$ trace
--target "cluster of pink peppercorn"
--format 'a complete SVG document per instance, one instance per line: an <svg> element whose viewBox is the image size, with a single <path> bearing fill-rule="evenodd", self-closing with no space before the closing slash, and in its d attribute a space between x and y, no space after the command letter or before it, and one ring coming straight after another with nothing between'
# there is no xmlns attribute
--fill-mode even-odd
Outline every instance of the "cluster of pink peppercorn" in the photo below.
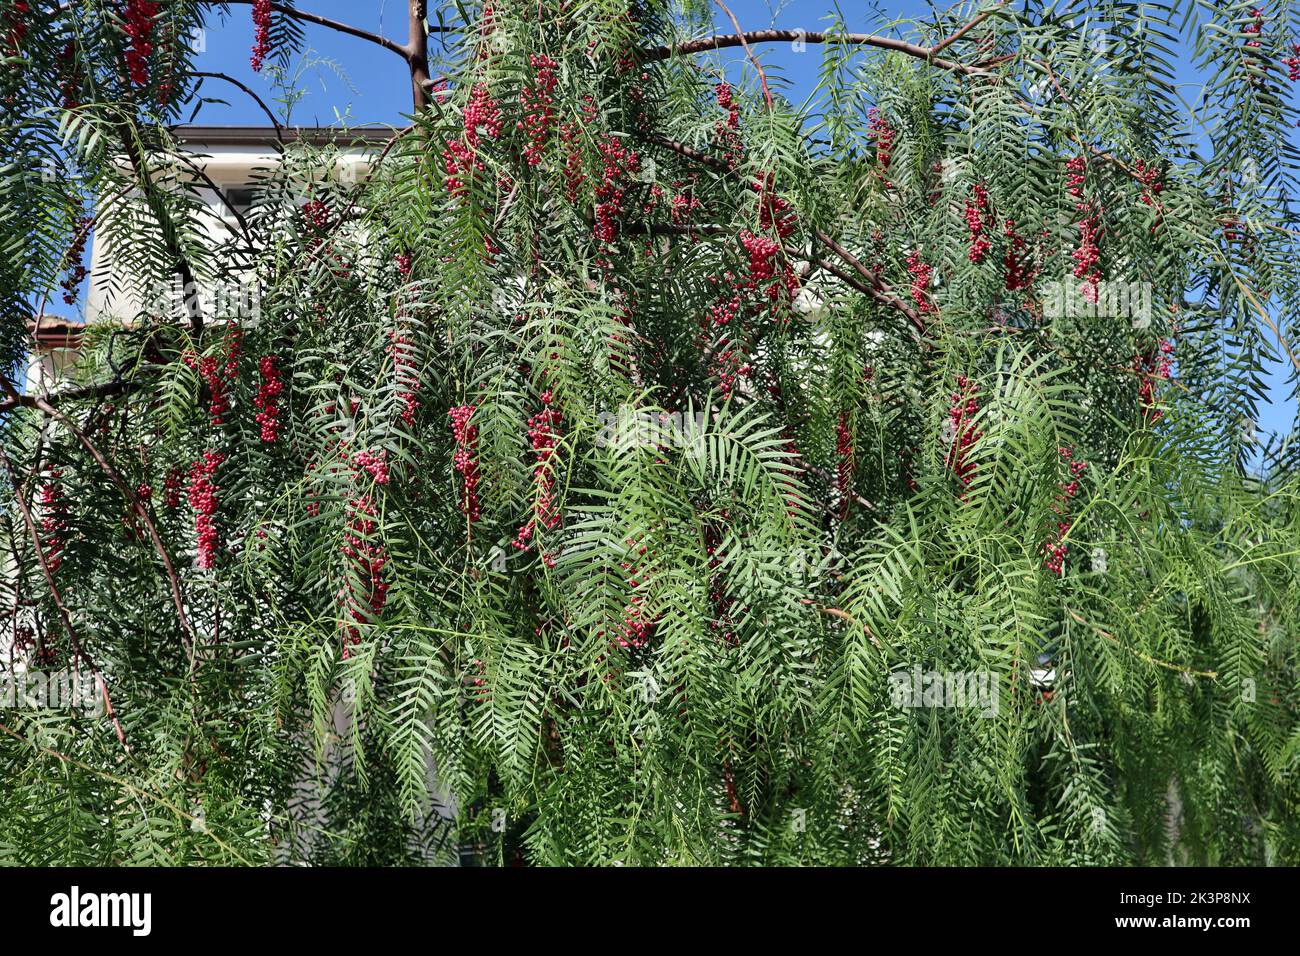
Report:
<svg viewBox="0 0 1300 956"><path fill-rule="evenodd" d="M1077 495L1080 487L1079 480L1088 467L1087 462L1074 459L1074 450L1069 447L1063 447L1057 450L1062 462L1068 465L1069 479L1061 483L1053 509L1058 515L1058 522L1054 533L1044 545L1045 565L1048 569L1059 576L1063 574L1064 561L1068 553L1068 546L1065 539L1072 527L1072 522L1068 515L1069 504Z"/></svg>
<svg viewBox="0 0 1300 956"><path fill-rule="evenodd" d="M125 54L127 69L131 82L140 87L147 85L149 78L149 58L153 52L151 38L153 23L159 11L159 5L151 0L128 0L125 12L125 31L130 42Z"/></svg>
<svg viewBox="0 0 1300 956"><path fill-rule="evenodd" d="M205 451L202 459L194 462L190 468L187 496L195 517L195 528L197 539L197 563L201 569L210 569L215 565L216 557L221 545L220 535L215 516L219 506L217 493L220 489L214 480L218 469L225 460L224 453Z"/></svg>
<svg viewBox="0 0 1300 956"><path fill-rule="evenodd" d="M524 114L515 127L525 134L528 142L523 151L528 166L536 166L541 163L554 118L554 105L553 96L558 80L558 63L545 54L530 54L529 61L535 73L533 83L524 86L520 95L520 104Z"/></svg>
<svg viewBox="0 0 1300 956"><path fill-rule="evenodd" d="M967 200L965 208L965 217L970 237L970 245L968 255L969 261L975 264L982 263L992 247L992 243L987 234L987 218L989 210L989 197L986 187L981 184L974 184L972 198Z"/></svg>
<svg viewBox="0 0 1300 956"><path fill-rule="evenodd" d="M259 363L260 384L253 404L259 410L255 417L260 429L260 437L263 442L271 443L276 441L280 428L278 398L285 387L278 366L278 356L271 354L261 357Z"/></svg>
<svg viewBox="0 0 1300 956"><path fill-rule="evenodd" d="M477 456L478 426L469 422L477 409L472 404L452 408L449 413L456 449L453 461L454 469L463 476L463 488L460 503L461 509L471 523L481 518L481 506L477 492L480 476Z"/></svg>
<svg viewBox="0 0 1300 956"><path fill-rule="evenodd" d="M250 64L253 71L260 72L265 58L271 51L270 30L272 15L271 0L254 0L252 11L252 19L255 27L254 44L250 58Z"/></svg>
<svg viewBox="0 0 1300 956"><path fill-rule="evenodd" d="M561 515L555 495L556 477L553 461L559 442L559 429L563 420L560 411L552 406L553 392L548 388L541 395L543 408L528 420L528 434L536 459L533 474L536 496L534 504L534 515L517 533L512 545L519 551L527 551L531 546L531 541L538 523L547 530L554 530L560 523Z"/></svg>
<svg viewBox="0 0 1300 956"><path fill-rule="evenodd" d="M66 521L67 509L61 486L62 471L55 469L50 472L49 480L43 483L40 496L41 512L41 529L44 539L44 551L46 563L51 573L57 571L61 564L68 525Z"/></svg>

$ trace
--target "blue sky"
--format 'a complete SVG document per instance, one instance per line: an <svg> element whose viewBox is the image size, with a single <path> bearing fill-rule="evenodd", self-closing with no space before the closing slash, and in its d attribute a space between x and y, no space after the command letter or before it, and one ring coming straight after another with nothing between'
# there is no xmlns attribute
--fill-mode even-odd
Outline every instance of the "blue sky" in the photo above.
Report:
<svg viewBox="0 0 1300 956"><path fill-rule="evenodd" d="M309 24L305 26L308 52L290 67L303 94L294 106L291 117L294 125L376 124L405 125L404 112L410 109L409 80L403 63L393 54L363 40ZM271 102L278 94L266 75L254 74L248 62L252 38L251 7L237 4L226 19L215 16L204 37L197 68L231 74ZM833 0L732 0L728 5L745 28L821 29ZM352 0L302 0L301 8L404 41L406 29L406 0L382 0L377 4L359 4ZM778 79L791 99L800 102L814 86L821 57L819 47L809 46L804 53L795 53L788 44L769 44L759 49L770 76ZM204 104L193 122L214 125L266 123L265 115L248 98L227 83L206 80L203 94L228 101ZM906 16L925 17L931 6L911 0L906 3L843 5L850 29L876 32L891 20ZM1278 362L1268 377L1273 402L1261 412L1260 430L1288 432L1296 415L1285 382L1285 367ZM1194 84L1187 56L1181 56L1180 80ZM718 9L716 21L730 31L730 23ZM744 56L740 50L725 52L736 63Z"/></svg>

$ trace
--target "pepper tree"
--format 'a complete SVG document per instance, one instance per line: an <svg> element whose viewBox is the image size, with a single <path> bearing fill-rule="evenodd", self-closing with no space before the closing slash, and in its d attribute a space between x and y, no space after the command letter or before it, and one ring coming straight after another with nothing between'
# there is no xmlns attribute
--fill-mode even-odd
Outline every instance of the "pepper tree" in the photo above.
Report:
<svg viewBox="0 0 1300 956"><path fill-rule="evenodd" d="M1297 859L1297 461L1287 442L1260 447L1252 432L1270 362L1294 364L1297 11L1295 4L967 2L865 33L829 11L818 32L763 29L703 0L411 0L404 43L282 2L4 3L2 341L3 628L8 672L72 669L99 681L101 712L0 709L0 860L69 863L386 863L455 858L538 863L1251 863ZM201 68L188 37L213 25L249 30L253 66L291 88L289 65L316 29L384 47L409 83L409 121L352 177L333 148L284 137L282 160L211 236L206 176L175 131L206 96L251 96L282 135L274 109L248 84ZM21 390L21 363L56 296L76 302L92 230L114 249L117 312L89 326L59 388ZM779 43L820 58L815 91L796 102L766 56ZM204 294L173 301L148 290L225 285L255 292L256 322ZM987 678L975 707L951 693L968 676Z"/></svg>

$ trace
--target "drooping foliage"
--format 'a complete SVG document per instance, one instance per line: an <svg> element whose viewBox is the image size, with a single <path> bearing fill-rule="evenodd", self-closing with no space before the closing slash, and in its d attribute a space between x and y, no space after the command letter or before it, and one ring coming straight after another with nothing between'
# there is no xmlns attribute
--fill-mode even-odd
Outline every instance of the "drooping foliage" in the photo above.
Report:
<svg viewBox="0 0 1300 956"><path fill-rule="evenodd" d="M280 163L261 172L250 208L223 208L177 129L214 90L188 40L199 27L244 25L256 63L280 78L314 26L289 5L99 0L74 5L5 2L0 290L4 347L2 644L9 673L75 669L101 680L102 713L0 708L0 860L30 863L389 863L456 859L553 864L1296 862L1299 858L1296 454L1285 442L1260 450L1253 431L1269 362L1294 363L1297 26L1295 4L971 3L864 34L830 16L820 32L735 34L702 2L595 0L412 4L425 24L393 61L412 76L411 119L353 175L345 130L326 148L286 136ZM95 317L57 387L18 392L34 326L77 297L82 250L91 230L114 254L108 314ZM822 64L814 95L798 102L763 57L773 43L803 44ZM984 692L966 706L947 692L970 676Z"/></svg>

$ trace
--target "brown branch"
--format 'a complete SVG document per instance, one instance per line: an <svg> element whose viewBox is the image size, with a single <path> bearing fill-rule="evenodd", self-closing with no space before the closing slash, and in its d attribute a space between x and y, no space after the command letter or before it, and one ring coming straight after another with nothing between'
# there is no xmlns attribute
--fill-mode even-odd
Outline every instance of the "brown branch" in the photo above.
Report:
<svg viewBox="0 0 1300 956"><path fill-rule="evenodd" d="M731 21L735 29L746 54L757 72L769 112L774 109L774 101L768 85L765 73L759 61L753 52L749 44L738 20L735 15L722 0L715 0L716 4L721 8Z"/></svg>
<svg viewBox="0 0 1300 956"><path fill-rule="evenodd" d="M284 145L283 128L276 119L273 113L261 97L249 87L237 79L221 72L191 71L191 76L221 79L234 85L252 98L267 116L270 120L274 129L276 137L280 144Z"/></svg>
<svg viewBox="0 0 1300 956"><path fill-rule="evenodd" d="M933 56L929 48L893 38L869 34L812 32L777 29L767 29L740 33L709 36L643 50L640 57L646 62L666 59L679 54L689 54L766 42L844 43L850 45L866 45L903 53L925 61L940 69L965 75L983 75L987 72L981 68Z"/></svg>
<svg viewBox="0 0 1300 956"><path fill-rule="evenodd" d="M18 394L12 391L7 399L0 400L0 415L20 407L38 408L42 402L53 405L85 398L101 398L110 397L135 390L141 386L137 383L124 381L111 382L41 394Z"/></svg>
<svg viewBox="0 0 1300 956"><path fill-rule="evenodd" d="M409 34L406 49L406 55L411 77L413 105L417 114L428 105L428 93L425 85L431 81L428 59L428 36L425 23L426 15L426 0L409 0Z"/></svg>
<svg viewBox="0 0 1300 956"><path fill-rule="evenodd" d="M409 60L410 54L406 46L382 36L348 24L272 1L270 5L272 10L284 16L321 26L374 43ZM207 4L228 3L252 5L256 0L203 0Z"/></svg>
<svg viewBox="0 0 1300 956"><path fill-rule="evenodd" d="M971 30L1000 10L1007 0L1001 0L997 7L976 16L948 37L929 48L930 57L933 57L950 45L956 42Z"/></svg>

